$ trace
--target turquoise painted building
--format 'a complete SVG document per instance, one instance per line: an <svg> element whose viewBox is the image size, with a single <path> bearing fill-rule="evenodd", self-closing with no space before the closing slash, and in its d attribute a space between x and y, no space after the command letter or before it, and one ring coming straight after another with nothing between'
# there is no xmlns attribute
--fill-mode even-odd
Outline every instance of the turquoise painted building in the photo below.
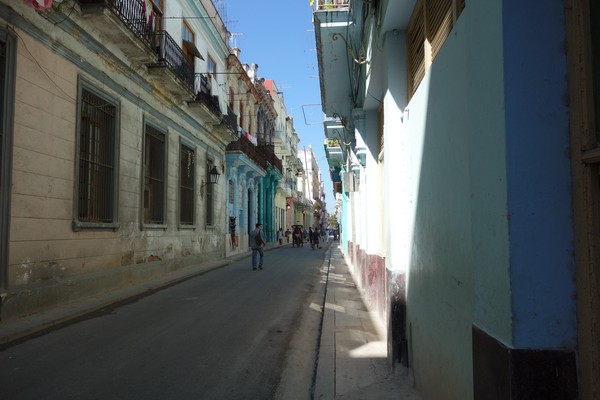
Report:
<svg viewBox="0 0 600 400"><path fill-rule="evenodd" d="M595 96L585 83L593 74L593 38L580 26L589 27L595 11L590 2L544 1L377 1L315 1L314 18L324 112L329 119L323 127L329 144L344 143L327 155L332 169L340 172L340 185L333 188L341 194L342 248L352 265L354 276L369 306L387 324L390 366L401 363L410 368L424 399L517 398L574 399L581 393L597 393L599 356L598 315L598 287L579 277L599 276L594 261L596 233L586 221L597 221L592 201L598 188L594 151L581 153L597 146L597 138L581 129L595 112L583 99Z"/></svg>

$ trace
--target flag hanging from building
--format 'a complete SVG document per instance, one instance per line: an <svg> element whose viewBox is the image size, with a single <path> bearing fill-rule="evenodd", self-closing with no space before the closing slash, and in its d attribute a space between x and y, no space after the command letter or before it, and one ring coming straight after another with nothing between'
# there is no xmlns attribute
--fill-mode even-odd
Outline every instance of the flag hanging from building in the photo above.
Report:
<svg viewBox="0 0 600 400"><path fill-rule="evenodd" d="M23 0L25 4L37 10L44 10L48 9L52 7L52 1L54 0Z"/></svg>

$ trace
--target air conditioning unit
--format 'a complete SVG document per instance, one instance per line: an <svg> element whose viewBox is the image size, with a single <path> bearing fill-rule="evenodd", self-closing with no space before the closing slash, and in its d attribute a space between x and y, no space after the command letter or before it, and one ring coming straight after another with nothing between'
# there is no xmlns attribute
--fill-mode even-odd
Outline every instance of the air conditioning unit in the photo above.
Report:
<svg viewBox="0 0 600 400"><path fill-rule="evenodd" d="M354 174L355 173L349 172L344 172L342 177L343 185L343 190L346 192L354 192L358 191L358 183Z"/></svg>

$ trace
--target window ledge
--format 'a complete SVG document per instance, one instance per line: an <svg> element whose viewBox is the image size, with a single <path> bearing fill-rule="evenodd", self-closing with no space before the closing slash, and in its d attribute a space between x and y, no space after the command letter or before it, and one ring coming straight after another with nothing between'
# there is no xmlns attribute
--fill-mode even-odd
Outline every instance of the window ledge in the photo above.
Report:
<svg viewBox="0 0 600 400"><path fill-rule="evenodd" d="M179 224L178 227L179 230L194 230L196 229L196 225L189 225Z"/></svg>
<svg viewBox="0 0 600 400"><path fill-rule="evenodd" d="M167 225L165 224L148 224L142 223L141 226L141 230L165 230L167 229Z"/></svg>
<svg viewBox="0 0 600 400"><path fill-rule="evenodd" d="M85 222L74 220L72 226L73 231L94 230L110 230L117 231L121 226L117 223L105 223Z"/></svg>

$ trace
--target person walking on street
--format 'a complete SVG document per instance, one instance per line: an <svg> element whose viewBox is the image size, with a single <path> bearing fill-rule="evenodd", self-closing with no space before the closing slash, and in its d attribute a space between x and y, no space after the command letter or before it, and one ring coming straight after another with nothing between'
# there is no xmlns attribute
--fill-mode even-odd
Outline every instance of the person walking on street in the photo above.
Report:
<svg viewBox="0 0 600 400"><path fill-rule="evenodd" d="M255 270L257 269L257 252L260 257L258 263L258 269L263 269L263 265L264 255L263 247L265 243L264 237L262 231L262 224L258 223L256 225L256 229L251 232L250 237L250 244L252 251L252 269Z"/></svg>
<svg viewBox="0 0 600 400"><path fill-rule="evenodd" d="M283 230L280 226L280 228L277 232L277 237L280 247L283 243L283 239L284 235Z"/></svg>
<svg viewBox="0 0 600 400"><path fill-rule="evenodd" d="M289 228L288 227L285 233L285 236L287 240L287 242L289 245L290 241L291 232Z"/></svg>
<svg viewBox="0 0 600 400"><path fill-rule="evenodd" d="M320 235L319 230L320 229L316 228L315 229L311 234L311 247L314 251L315 248L320 249Z"/></svg>

